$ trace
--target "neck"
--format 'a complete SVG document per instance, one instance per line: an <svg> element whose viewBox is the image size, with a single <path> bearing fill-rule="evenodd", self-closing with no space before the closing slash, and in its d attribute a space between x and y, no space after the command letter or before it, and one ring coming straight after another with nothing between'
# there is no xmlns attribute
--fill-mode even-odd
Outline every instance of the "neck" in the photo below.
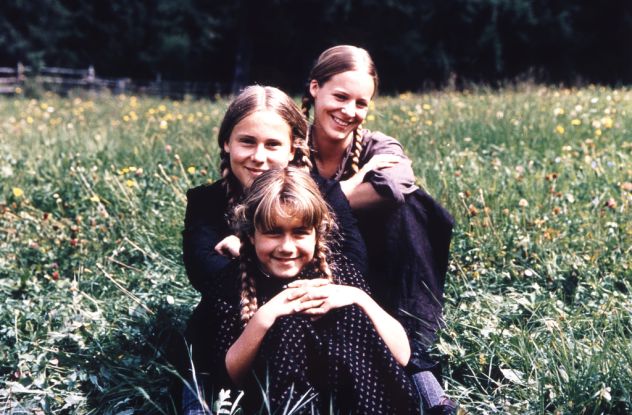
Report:
<svg viewBox="0 0 632 415"><path fill-rule="evenodd" d="M347 149L352 144L353 138L353 131L344 140L334 139L330 139L323 134L316 125L313 126L312 133L313 146L315 150L315 157L319 171L322 176L327 178L332 176L335 172L340 164Z"/></svg>

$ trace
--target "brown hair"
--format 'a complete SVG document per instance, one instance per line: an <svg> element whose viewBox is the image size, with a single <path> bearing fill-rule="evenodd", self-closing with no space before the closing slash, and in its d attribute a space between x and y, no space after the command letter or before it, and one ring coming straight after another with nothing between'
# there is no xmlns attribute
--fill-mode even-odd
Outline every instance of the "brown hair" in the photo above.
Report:
<svg viewBox="0 0 632 415"><path fill-rule="evenodd" d="M230 169L230 156L224 149L224 144L228 143L234 127L243 119L255 112L263 110L275 112L287 123L291 130L291 143L294 150L294 158L290 164L310 170L312 166L309 155L309 148L307 144L307 122L295 102L284 92L274 87L254 85L245 88L240 93L230 104L221 123L218 135L218 143L220 150L220 171L229 200L229 206L233 204L243 190L241 185Z"/></svg>
<svg viewBox="0 0 632 415"><path fill-rule="evenodd" d="M251 241L256 229L264 232L273 228L279 217L301 218L305 227L314 228L316 232L316 243L313 264L320 275L332 279L332 274L326 259L330 252L328 242L329 236L336 226L334 217L322 196L318 187L309 174L294 167L287 167L283 169L270 170L255 179L241 203L235 207L233 214L233 227L242 244L240 255L241 285L241 318L245 326L258 308L254 276L257 260L254 246Z"/></svg>
<svg viewBox="0 0 632 415"><path fill-rule="evenodd" d="M310 92L310 83L314 80L321 86L334 76L344 72L356 70L365 70L372 78L374 82L374 96L377 91L379 82L377 71L374 63L368 52L364 49L355 46L347 45L338 45L325 50L318 58L309 75L305 92L302 99L302 112L309 121L309 113L310 109L314 104L314 99ZM360 134L361 126L358 126L354 131L354 137L352 147L351 169L355 174L359 169L359 159L362 148L361 138Z"/></svg>

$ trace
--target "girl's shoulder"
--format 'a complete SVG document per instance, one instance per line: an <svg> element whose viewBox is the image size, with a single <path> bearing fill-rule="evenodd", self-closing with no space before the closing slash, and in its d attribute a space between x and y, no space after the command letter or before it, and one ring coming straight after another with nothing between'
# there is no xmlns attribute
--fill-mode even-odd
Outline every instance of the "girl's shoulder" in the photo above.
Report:
<svg viewBox="0 0 632 415"><path fill-rule="evenodd" d="M187 200L191 201L194 200L203 200L212 199L216 203L218 199L226 198L226 191L221 180L214 181L216 182L201 185L190 189L187 192Z"/></svg>
<svg viewBox="0 0 632 415"><path fill-rule="evenodd" d="M405 157L403 146L401 144L398 140L379 131L363 130L361 134L362 140L362 152L363 158L370 159L373 155L382 154L391 154Z"/></svg>

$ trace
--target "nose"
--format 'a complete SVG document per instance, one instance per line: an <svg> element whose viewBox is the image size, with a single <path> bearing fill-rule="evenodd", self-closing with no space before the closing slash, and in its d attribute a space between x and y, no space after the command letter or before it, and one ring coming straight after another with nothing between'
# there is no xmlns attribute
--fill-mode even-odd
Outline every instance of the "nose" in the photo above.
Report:
<svg viewBox="0 0 632 415"><path fill-rule="evenodd" d="M286 254L290 254L294 253L295 247L295 243L294 238L290 235L285 235L282 240L279 247L279 251L282 253Z"/></svg>
<svg viewBox="0 0 632 415"><path fill-rule="evenodd" d="M342 111L344 114L350 117L354 117L355 115L355 104L353 101L349 101L343 106Z"/></svg>
<svg viewBox="0 0 632 415"><path fill-rule="evenodd" d="M264 145L259 145L254 148L251 158L252 157L253 162L261 163L265 162L266 157Z"/></svg>

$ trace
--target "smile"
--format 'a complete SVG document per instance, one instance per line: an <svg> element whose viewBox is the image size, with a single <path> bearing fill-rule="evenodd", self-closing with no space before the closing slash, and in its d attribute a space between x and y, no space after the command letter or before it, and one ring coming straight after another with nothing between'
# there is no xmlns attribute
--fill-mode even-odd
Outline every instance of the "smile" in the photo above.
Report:
<svg viewBox="0 0 632 415"><path fill-rule="evenodd" d="M267 170L262 169L252 168L246 167L246 171L247 170L252 174L257 176L260 175L266 171Z"/></svg>
<svg viewBox="0 0 632 415"><path fill-rule="evenodd" d="M336 124L342 127L347 127L352 123L349 121L345 121L342 119L332 115L332 118Z"/></svg>

